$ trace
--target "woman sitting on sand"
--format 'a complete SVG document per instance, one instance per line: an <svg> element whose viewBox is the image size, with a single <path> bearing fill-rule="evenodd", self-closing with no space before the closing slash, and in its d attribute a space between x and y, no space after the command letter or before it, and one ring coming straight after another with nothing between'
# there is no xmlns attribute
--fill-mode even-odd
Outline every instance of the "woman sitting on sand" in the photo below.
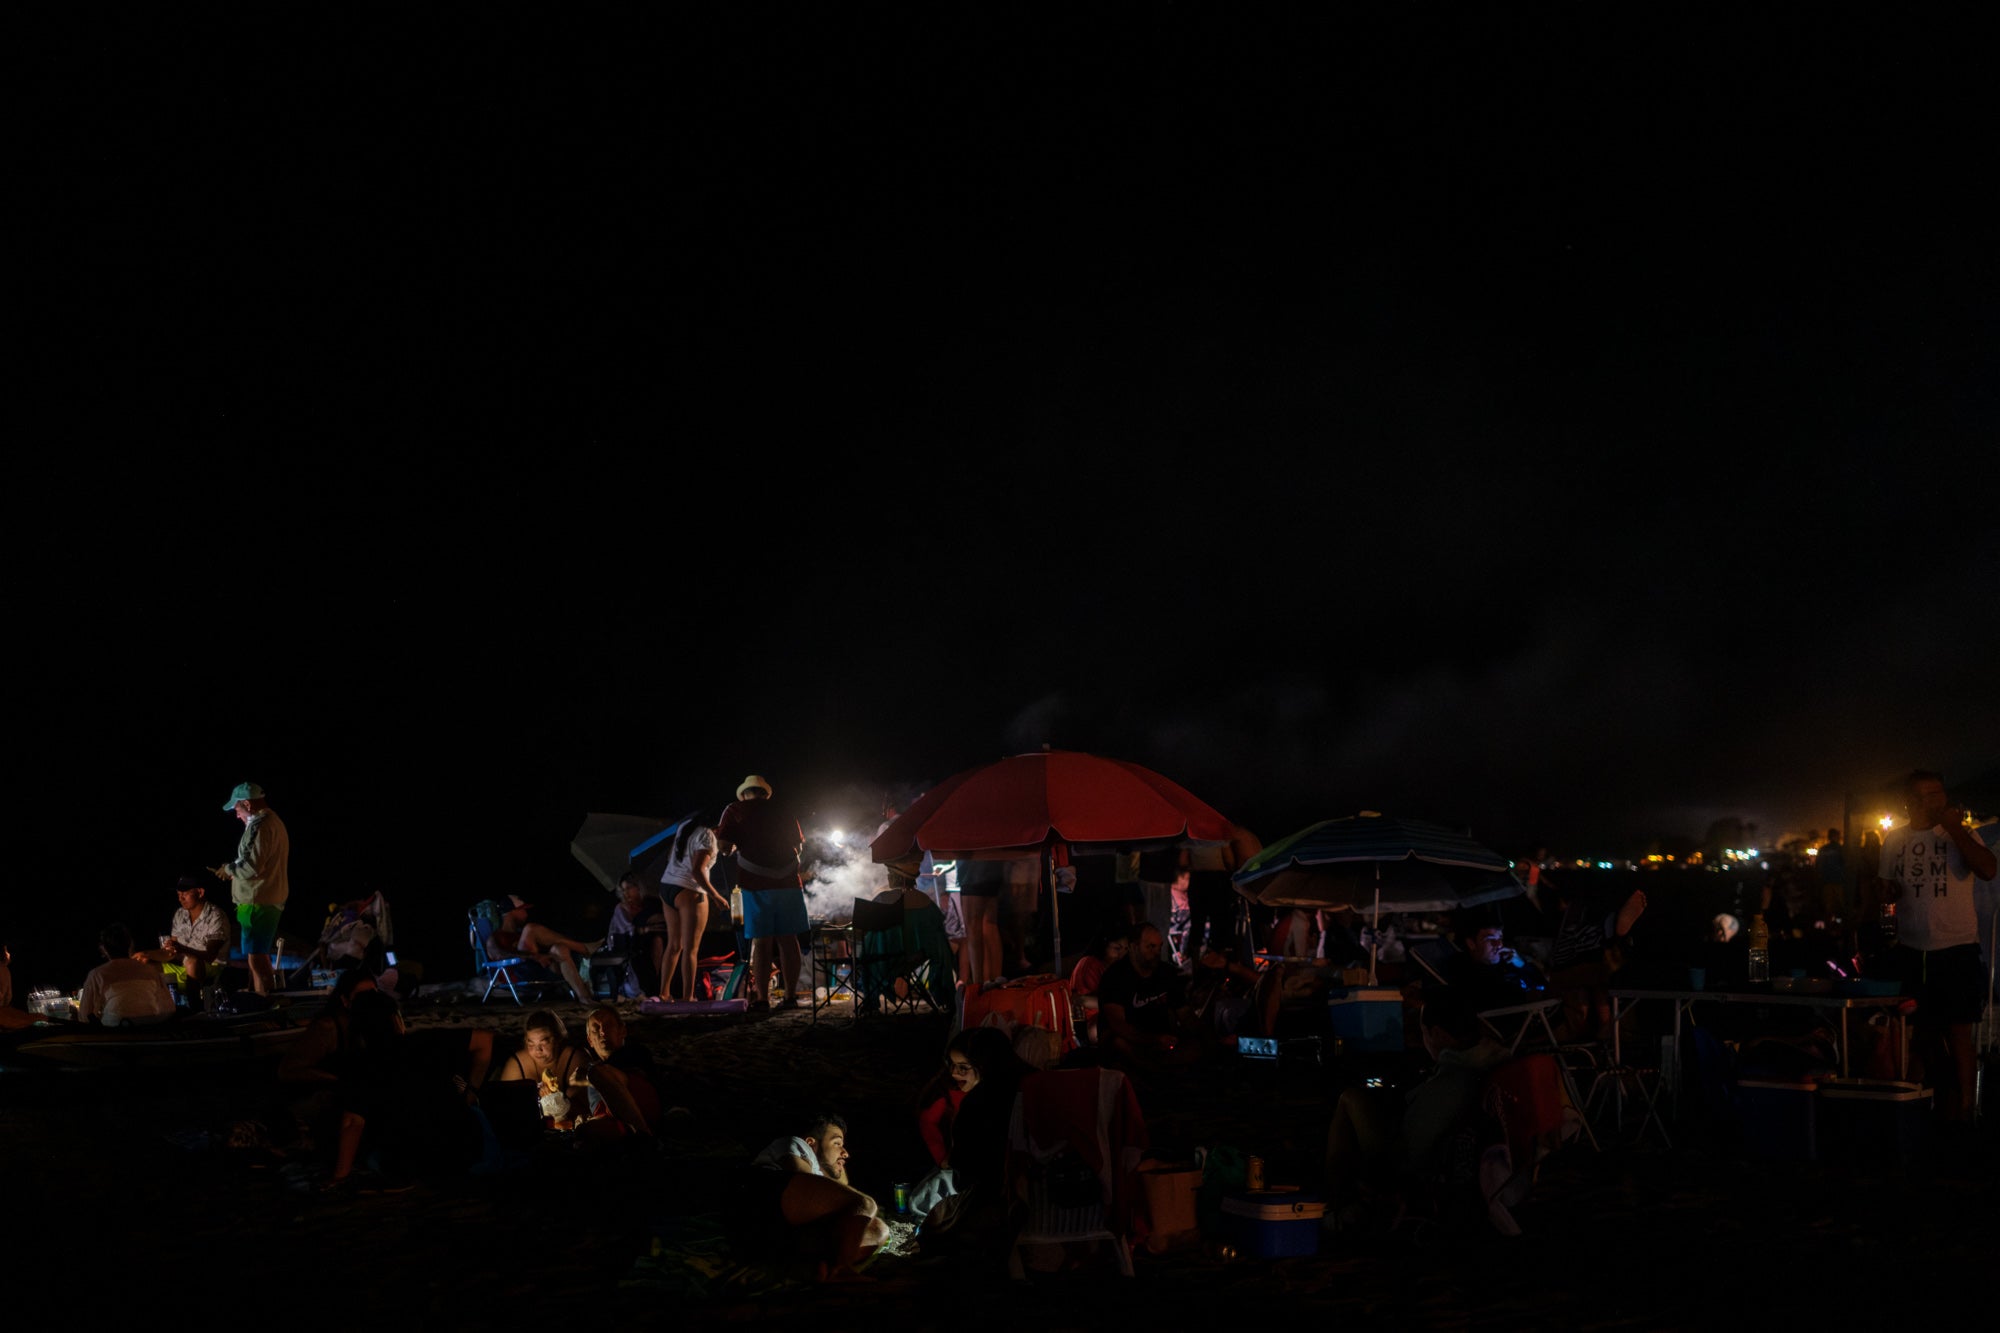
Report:
<svg viewBox="0 0 2000 1333"><path fill-rule="evenodd" d="M541 1084L544 1116L555 1121L571 1119L569 1104L573 1098L580 1105L587 1094L586 1057L575 1047L568 1044L566 1030L560 1018L547 1010L531 1012L524 1028L522 1047L504 1062L494 1081L499 1082L531 1081Z"/></svg>
<svg viewBox="0 0 2000 1333"><path fill-rule="evenodd" d="M283 1146L288 1155L305 1156L336 1143L339 1125L337 1087L354 1054L350 1008L356 995L376 990L375 978L359 966L341 973L321 1010L298 1038L286 1046L277 1073L281 1084L301 1095L288 1109L293 1136Z"/></svg>
<svg viewBox="0 0 2000 1333"><path fill-rule="evenodd" d="M1015 1053L1011 1040L997 1027L981 1027L960 1031L947 1048L948 1073L963 1092L949 1129L949 1161L954 1192L929 1212L919 1240L928 1255L992 1246L1004 1250L1007 1219L1005 1171L1009 1126L1021 1085L1035 1070Z"/></svg>
<svg viewBox="0 0 2000 1333"><path fill-rule="evenodd" d="M351 1044L350 1017L352 1000L357 993L376 989L376 979L361 967L343 971L335 982L321 1011L307 1026L306 1031L287 1046L279 1067L279 1081L286 1083L330 1083L338 1081Z"/></svg>
<svg viewBox="0 0 2000 1333"><path fill-rule="evenodd" d="M358 1169L372 1170L394 1185L459 1173L480 1162L487 1148L480 1115L474 1110L474 1091L483 1074L477 1054L459 1031L433 1030L414 1035L407 1033L397 1002L384 991L367 989L355 997L351 1010L352 1057L337 1090L341 1114L333 1173L325 1188L338 1188Z"/></svg>

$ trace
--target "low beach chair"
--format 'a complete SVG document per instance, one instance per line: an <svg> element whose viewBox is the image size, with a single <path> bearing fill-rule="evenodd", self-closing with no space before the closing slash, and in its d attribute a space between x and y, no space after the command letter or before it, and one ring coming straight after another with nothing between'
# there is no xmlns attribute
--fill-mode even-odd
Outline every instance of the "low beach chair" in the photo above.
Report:
<svg viewBox="0 0 2000 1333"><path fill-rule="evenodd" d="M568 995L568 986L562 979L539 965L519 957L489 958L486 947L496 921L476 907L469 911L469 940L477 975L487 979L480 1003L487 1002L496 986L503 984L517 1005L523 1004L522 991L555 986Z"/></svg>
<svg viewBox="0 0 2000 1333"><path fill-rule="evenodd" d="M289 958L280 974L285 989L296 985L300 977L310 977L315 969L365 965L373 973L381 973L387 951L394 948L393 926L387 902L379 891L368 898L330 906L315 948L294 966Z"/></svg>
<svg viewBox="0 0 2000 1333"><path fill-rule="evenodd" d="M1012 1279L1025 1280L1022 1247L1092 1241L1108 1244L1122 1276L1134 1276L1128 1238L1141 1191L1137 1168L1147 1143L1146 1124L1127 1076L1119 1071L1099 1068L1051 1069L1025 1079L1010 1122L1007 1170L1012 1194L1024 1203L1023 1222L1009 1245L1008 1270Z"/></svg>

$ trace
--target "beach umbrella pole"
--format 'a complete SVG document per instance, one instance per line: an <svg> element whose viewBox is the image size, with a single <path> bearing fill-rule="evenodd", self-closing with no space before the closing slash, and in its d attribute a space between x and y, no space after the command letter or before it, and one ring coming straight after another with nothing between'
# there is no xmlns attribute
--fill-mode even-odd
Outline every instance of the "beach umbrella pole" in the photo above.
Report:
<svg viewBox="0 0 2000 1333"><path fill-rule="evenodd" d="M1375 884L1373 914L1373 928L1371 932L1369 984L1373 988L1377 983L1377 963L1379 948L1380 918L1380 861L1375 863Z"/></svg>
<svg viewBox="0 0 2000 1333"><path fill-rule="evenodd" d="M1056 879L1055 853L1053 847L1047 850L1045 857L1045 876L1049 891L1055 975L1060 978L1067 976L1064 972L1060 931L1059 902Z"/></svg>

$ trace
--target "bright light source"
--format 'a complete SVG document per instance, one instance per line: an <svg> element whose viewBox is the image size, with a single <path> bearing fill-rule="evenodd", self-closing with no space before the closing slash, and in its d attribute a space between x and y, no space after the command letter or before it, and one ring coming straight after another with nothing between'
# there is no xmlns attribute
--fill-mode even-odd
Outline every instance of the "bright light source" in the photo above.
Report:
<svg viewBox="0 0 2000 1333"><path fill-rule="evenodd" d="M830 835L831 841L838 844L843 842L845 835L843 831L837 828L832 830Z"/></svg>
<svg viewBox="0 0 2000 1333"><path fill-rule="evenodd" d="M1892 816L1885 814L1879 817L1879 824L1885 831L1892 827L1894 821Z"/></svg>

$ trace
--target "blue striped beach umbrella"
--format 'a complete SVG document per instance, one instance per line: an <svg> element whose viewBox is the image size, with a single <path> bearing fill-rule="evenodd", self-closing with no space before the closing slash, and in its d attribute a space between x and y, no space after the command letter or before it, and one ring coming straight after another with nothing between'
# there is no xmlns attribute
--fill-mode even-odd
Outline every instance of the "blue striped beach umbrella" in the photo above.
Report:
<svg viewBox="0 0 2000 1333"><path fill-rule="evenodd" d="M1524 888L1511 874L1508 861L1462 833L1439 824L1366 812L1354 817L1322 821L1264 848L1231 876L1239 894L1268 906L1383 908L1393 912L1435 912L1482 905L1520 894Z"/></svg>
<svg viewBox="0 0 2000 1333"><path fill-rule="evenodd" d="M1231 881L1241 895L1261 905L1373 911L1378 933L1380 912L1437 912L1488 904L1523 893L1525 888L1511 873L1508 861L1459 831L1434 823L1364 812L1354 817L1322 821L1268 846L1235 872Z"/></svg>

